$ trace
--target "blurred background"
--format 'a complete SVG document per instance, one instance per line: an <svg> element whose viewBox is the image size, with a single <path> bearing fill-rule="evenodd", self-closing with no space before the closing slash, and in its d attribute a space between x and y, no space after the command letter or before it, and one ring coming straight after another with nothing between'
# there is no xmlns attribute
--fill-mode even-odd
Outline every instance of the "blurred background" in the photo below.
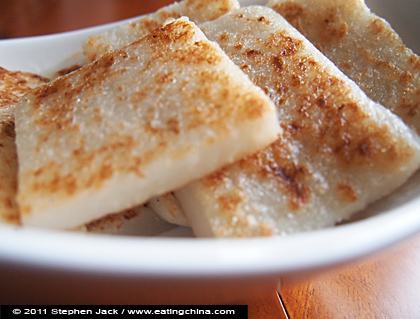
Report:
<svg viewBox="0 0 420 319"><path fill-rule="evenodd" d="M155 11L159 8L175 2L174 0L68 0L0 0L0 39L4 39L48 34L73 30L116 21Z"/></svg>

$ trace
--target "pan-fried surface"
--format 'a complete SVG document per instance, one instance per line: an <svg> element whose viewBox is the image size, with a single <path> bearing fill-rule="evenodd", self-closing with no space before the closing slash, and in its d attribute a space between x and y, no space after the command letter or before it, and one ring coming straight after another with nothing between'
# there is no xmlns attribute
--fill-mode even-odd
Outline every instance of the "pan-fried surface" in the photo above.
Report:
<svg viewBox="0 0 420 319"><path fill-rule="evenodd" d="M371 100L308 41L273 10L265 7L247 7L200 26L209 39L217 41L233 61L257 84L269 95L276 104L280 125L284 131L283 135L269 147L205 178L191 184L175 193L184 208L190 224L198 236L234 237L267 236L311 230L334 225L400 186L419 166L419 139L400 119L385 108Z"/></svg>
<svg viewBox="0 0 420 319"><path fill-rule="evenodd" d="M19 183L19 200L24 224L60 228L73 228L97 218L142 204L153 196L163 194L266 146L278 137L279 129L274 106L267 96L246 77L228 58L218 46L208 41L192 22L181 19L173 22L121 50L104 55L101 59L33 91L18 103L16 115L17 145L20 160Z"/></svg>

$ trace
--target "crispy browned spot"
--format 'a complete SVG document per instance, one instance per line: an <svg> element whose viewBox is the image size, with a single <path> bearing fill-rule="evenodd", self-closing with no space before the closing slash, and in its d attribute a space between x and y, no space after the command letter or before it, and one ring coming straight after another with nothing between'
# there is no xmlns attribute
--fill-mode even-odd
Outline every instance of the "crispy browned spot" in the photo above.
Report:
<svg viewBox="0 0 420 319"><path fill-rule="evenodd" d="M266 223L264 223L259 226L259 235L262 237L269 237L273 236L274 233L273 228L270 224Z"/></svg>
<svg viewBox="0 0 420 319"><path fill-rule="evenodd" d="M273 50L278 50L280 56L284 57L288 57L293 55L297 53L301 49L302 45L302 40L298 39L292 37L283 32L279 32L275 33L272 33L267 39L264 44L267 48Z"/></svg>
<svg viewBox="0 0 420 319"><path fill-rule="evenodd" d="M378 35L380 33L384 31L385 27L385 26L382 20L380 19L375 19L375 20L371 22L371 23L368 27L369 31L374 35Z"/></svg>
<svg viewBox="0 0 420 319"><path fill-rule="evenodd" d="M420 70L420 57L416 55L412 55L410 58L410 63L414 66L412 67L416 70Z"/></svg>
<svg viewBox="0 0 420 319"><path fill-rule="evenodd" d="M389 61L380 59L375 57L375 53L367 50L361 47L361 52L366 60L370 64L376 68L381 68L383 73L388 75L388 76L393 78L403 84L408 85L412 81L414 77L409 71L405 71L401 70L396 66Z"/></svg>
<svg viewBox="0 0 420 319"><path fill-rule="evenodd" d="M243 201L243 197L239 191L236 190L231 192L220 195L217 199L217 201L219 205L222 212L233 212L237 211L238 205Z"/></svg>
<svg viewBox="0 0 420 319"><path fill-rule="evenodd" d="M21 222L20 218L18 214L7 214L3 216L4 221L9 224L16 225L20 225L21 223Z"/></svg>
<svg viewBox="0 0 420 319"><path fill-rule="evenodd" d="M351 185L343 183L342 183L338 185L337 190L340 197L343 201L348 202L353 202L357 201L358 197L357 192Z"/></svg>
<svg viewBox="0 0 420 319"><path fill-rule="evenodd" d="M86 232L89 232L101 230L105 230L105 228L114 225L117 230L121 227L124 221L129 221L137 217L141 214L141 209L130 209L123 212L110 214L102 218L93 221L85 225Z"/></svg>
<svg viewBox="0 0 420 319"><path fill-rule="evenodd" d="M242 170L253 172L263 180L267 179L274 180L277 182L279 188L288 195L290 207L293 210L297 210L310 201L312 195L310 190L306 185L306 180L310 177L310 173L306 167L295 163L290 160L288 155L290 155L286 140L280 139L264 150L257 153L244 159L237 164Z"/></svg>
<svg viewBox="0 0 420 319"><path fill-rule="evenodd" d="M1 135L4 139L4 137L15 138L15 125L13 120L6 120L6 119L0 122L1 131Z"/></svg>
<svg viewBox="0 0 420 319"><path fill-rule="evenodd" d="M57 77L62 76L70 73L80 68L82 66L78 65L74 65L66 68L64 68L58 71L54 74L56 78Z"/></svg>
<svg viewBox="0 0 420 319"><path fill-rule="evenodd" d="M226 171L224 169L220 169L222 170L219 170L210 175L209 178L204 179L205 185L213 191L225 182L227 177L226 175Z"/></svg>
<svg viewBox="0 0 420 319"><path fill-rule="evenodd" d="M225 32L221 34L219 38L219 42L224 43L228 42L229 40L229 33Z"/></svg>

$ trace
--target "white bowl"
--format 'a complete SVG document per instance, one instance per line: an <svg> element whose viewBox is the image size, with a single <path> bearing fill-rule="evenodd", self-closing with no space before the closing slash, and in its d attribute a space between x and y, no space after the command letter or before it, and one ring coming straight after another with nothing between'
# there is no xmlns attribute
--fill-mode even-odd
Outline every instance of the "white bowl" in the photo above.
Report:
<svg viewBox="0 0 420 319"><path fill-rule="evenodd" d="M185 236L185 229L174 229L159 237L134 237L73 233L5 226L0 226L0 303L31 304L196 304L226 304L243 301L258 295L274 292L281 280L301 280L359 259L397 243L420 231L420 173L414 176L403 188L391 196L382 200L357 216L352 222L334 228L282 237L238 240L230 239L217 240L179 237L179 233ZM10 69L29 71L46 75L57 69L74 64L81 58L80 49L81 43L90 35L111 27L107 25L78 31L48 36L0 41L0 66ZM398 27L401 34L410 46L419 52L420 42L417 37L410 37L409 30L418 30L412 23L419 23L415 14L412 19L410 14L418 12L419 2L406 0L398 2L397 11L392 2L370 0L369 4ZM267 1L241 1L245 4L259 4Z"/></svg>

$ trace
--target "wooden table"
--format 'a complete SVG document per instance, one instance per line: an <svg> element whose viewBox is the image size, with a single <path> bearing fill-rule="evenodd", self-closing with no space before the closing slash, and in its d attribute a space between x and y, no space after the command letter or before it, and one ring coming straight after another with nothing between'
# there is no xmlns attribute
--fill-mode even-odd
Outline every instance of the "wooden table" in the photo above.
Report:
<svg viewBox="0 0 420 319"><path fill-rule="evenodd" d="M307 282L283 285L278 293L268 298L247 301L249 308L249 318L255 319L288 318L300 319L305 318L382 318L386 319L399 318L410 319L420 317L420 241L420 235L372 257L331 274L327 274ZM170 0L4 0L0 0L0 38L10 38L45 34L66 31L114 21L153 11L174 1Z"/></svg>

